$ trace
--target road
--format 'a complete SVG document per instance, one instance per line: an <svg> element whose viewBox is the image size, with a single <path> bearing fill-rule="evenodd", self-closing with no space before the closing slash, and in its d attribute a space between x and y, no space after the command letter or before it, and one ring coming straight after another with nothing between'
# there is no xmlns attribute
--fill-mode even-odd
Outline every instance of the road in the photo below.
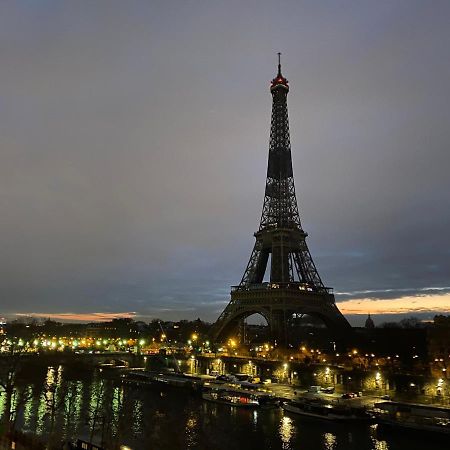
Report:
<svg viewBox="0 0 450 450"><path fill-rule="evenodd" d="M382 401L381 396L365 395L350 399L342 399L340 394L308 393L306 390L285 384L273 383L265 386L270 390L278 397L289 400L295 399L296 397L303 396L314 398L318 398L332 402L337 402L350 405L365 407L372 407L374 403Z"/></svg>

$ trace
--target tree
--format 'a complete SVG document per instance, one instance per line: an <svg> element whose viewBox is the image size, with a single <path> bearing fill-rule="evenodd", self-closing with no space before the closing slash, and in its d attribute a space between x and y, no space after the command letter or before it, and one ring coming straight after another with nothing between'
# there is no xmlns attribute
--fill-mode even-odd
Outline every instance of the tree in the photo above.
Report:
<svg viewBox="0 0 450 450"><path fill-rule="evenodd" d="M23 346L17 344L5 338L0 344L0 346L8 350L0 356L0 393L5 396L5 403L3 419L4 428L8 431L12 431L16 423L18 413L32 396L32 391L29 389L20 390L18 383L18 376L23 364Z"/></svg>
<svg viewBox="0 0 450 450"><path fill-rule="evenodd" d="M407 317L409 318L402 319L399 324L403 328L418 328L422 326L421 322L415 317Z"/></svg>

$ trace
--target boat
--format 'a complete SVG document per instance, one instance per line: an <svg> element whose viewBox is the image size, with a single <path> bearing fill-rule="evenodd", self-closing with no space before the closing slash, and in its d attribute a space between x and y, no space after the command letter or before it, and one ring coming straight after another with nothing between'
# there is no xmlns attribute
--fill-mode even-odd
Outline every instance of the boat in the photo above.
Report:
<svg viewBox="0 0 450 450"><path fill-rule="evenodd" d="M186 374L174 372L152 372L143 370L145 371L131 371L125 374L122 379L124 384L142 386L152 387L160 389L169 388L184 388L188 390L196 390L200 389L203 383L200 377L197 377Z"/></svg>
<svg viewBox="0 0 450 450"><path fill-rule="evenodd" d="M418 404L386 401L374 404L373 414L380 427L389 429L389 428L430 433L437 435L446 435L450 436L450 408Z"/></svg>
<svg viewBox="0 0 450 450"><path fill-rule="evenodd" d="M157 385L162 386L181 388L186 388L194 390L200 389L203 383L200 377L193 376L193 375L175 372L164 372L162 373L158 373L153 375L153 380Z"/></svg>
<svg viewBox="0 0 450 450"><path fill-rule="evenodd" d="M144 371L130 371L122 376L122 380L123 384L127 385L136 386L155 386L152 375L148 372Z"/></svg>
<svg viewBox="0 0 450 450"><path fill-rule="evenodd" d="M297 414L308 418L324 420L336 422L368 422L372 420L372 416L368 413L366 409L359 407L354 407L342 404L338 402L334 403L326 402L320 399L313 399L302 398L285 402L282 405L283 410L287 412Z"/></svg>
<svg viewBox="0 0 450 450"><path fill-rule="evenodd" d="M263 391L246 389L238 385L228 384L217 384L205 383L202 394L204 400L225 404L232 406L250 408L268 408L278 406L278 399L271 393Z"/></svg>

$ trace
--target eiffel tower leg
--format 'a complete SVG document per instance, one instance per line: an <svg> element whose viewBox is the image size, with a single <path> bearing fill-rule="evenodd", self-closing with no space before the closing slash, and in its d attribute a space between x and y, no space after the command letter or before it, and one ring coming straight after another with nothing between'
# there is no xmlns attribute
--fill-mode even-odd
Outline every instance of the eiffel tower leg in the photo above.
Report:
<svg viewBox="0 0 450 450"><path fill-rule="evenodd" d="M270 322L270 326L272 339L278 346L287 347L288 343L287 322L286 318L286 314L284 310L278 310L278 309L271 312Z"/></svg>

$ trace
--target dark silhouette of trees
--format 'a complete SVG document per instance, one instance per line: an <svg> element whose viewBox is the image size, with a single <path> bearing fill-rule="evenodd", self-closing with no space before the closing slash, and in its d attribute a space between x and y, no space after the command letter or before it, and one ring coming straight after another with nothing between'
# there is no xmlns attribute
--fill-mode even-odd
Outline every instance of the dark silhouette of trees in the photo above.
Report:
<svg viewBox="0 0 450 450"><path fill-rule="evenodd" d="M29 389L19 389L18 380L20 372L23 368L23 347L5 339L0 344L8 350L0 355L0 395L5 396L5 404L3 418L3 426L6 431L10 431L14 430L18 414L23 408L25 404L29 401L32 396L32 391Z"/></svg>

